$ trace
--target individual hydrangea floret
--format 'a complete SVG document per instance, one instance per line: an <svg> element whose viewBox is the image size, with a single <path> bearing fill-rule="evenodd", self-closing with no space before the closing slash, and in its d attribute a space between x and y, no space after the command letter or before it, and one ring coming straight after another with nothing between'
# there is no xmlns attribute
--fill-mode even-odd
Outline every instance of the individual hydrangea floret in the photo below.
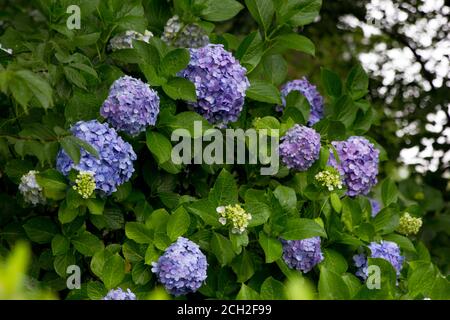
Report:
<svg viewBox="0 0 450 320"><path fill-rule="evenodd" d="M169 246L157 262L152 262L152 270L157 276L159 280L170 294L177 296L184 295L198 290L207 276L207 263L206 256L202 253L197 244L183 237L179 237L176 242Z"/></svg>
<svg viewBox="0 0 450 320"><path fill-rule="evenodd" d="M339 158L339 163L335 158L333 152L331 152L328 164L336 168L343 177L343 182L347 189L347 195L351 196L364 195L368 194L370 190L377 182L379 155L379 150L375 148L373 144L363 137L353 136L345 141L334 141L332 144L336 150Z"/></svg>
<svg viewBox="0 0 450 320"><path fill-rule="evenodd" d="M281 92L282 106L277 106L277 111L282 111L286 105L286 98L290 92L294 90L300 92L308 101L310 105L310 116L308 121L308 125L311 126L313 125L322 119L324 115L324 99L317 90L315 85L311 85L305 76L302 79L294 80L287 83L282 87Z"/></svg>
<svg viewBox="0 0 450 320"><path fill-rule="evenodd" d="M107 294L102 300L137 300L137 299L134 293L129 289L126 290L128 291L124 291L120 288L116 289L111 289Z"/></svg>
<svg viewBox="0 0 450 320"><path fill-rule="evenodd" d="M31 203L32 205L45 204L45 198L43 194L43 190L36 180L36 176L39 172L34 170L30 170L29 172L21 177L21 181L18 188L24 199L26 203Z"/></svg>
<svg viewBox="0 0 450 320"><path fill-rule="evenodd" d="M145 30L144 35L138 32L133 30L129 30L117 35L110 40L109 45L110 50L114 51L122 49L129 49L133 48L133 40L137 40L142 41L148 43L153 36L153 33L148 30Z"/></svg>
<svg viewBox="0 0 450 320"><path fill-rule="evenodd" d="M407 212L406 212L400 217L399 224L399 225L396 231L402 234L407 235L414 235L418 233L423 223L421 218L417 218L412 216Z"/></svg>
<svg viewBox="0 0 450 320"><path fill-rule="evenodd" d="M381 210L381 204L376 199L370 198L369 197L369 201L371 205L372 210L371 215L373 217L375 217Z"/></svg>
<svg viewBox="0 0 450 320"><path fill-rule="evenodd" d="M89 121L80 121L73 125L70 130L73 135L91 145L98 153L98 158L94 155L89 153L83 149L80 150L80 161L76 165L63 149L59 151L56 162L57 169L66 176L73 169L80 172L84 171L93 172L96 185L96 189L108 195L116 191L118 186L128 181L134 172L133 161L137 159L131 145L123 140L114 129L109 127L106 123L101 123L95 120Z"/></svg>
<svg viewBox="0 0 450 320"><path fill-rule="evenodd" d="M393 266L396 271L398 277L402 268L405 258L401 255L399 246L395 242L387 241L383 241L377 242L371 242L368 246L371 252L370 257L373 258L381 258L386 260ZM353 258L355 265L358 269L356 275L365 280L368 276L368 261L366 255L362 253L354 256Z"/></svg>
<svg viewBox="0 0 450 320"><path fill-rule="evenodd" d="M147 84L138 79L128 76L123 76L114 82L110 89L108 97L103 104L100 110L101 115L106 118L109 123L117 130L126 132L134 136L146 130L147 126L151 125L155 125L159 112L160 100L157 93Z"/></svg>
<svg viewBox="0 0 450 320"><path fill-rule="evenodd" d="M329 167L322 171L321 171L315 175L315 178L320 185L327 188L329 191L333 191L337 189L342 189L342 183L341 178L339 172L335 169L331 167Z"/></svg>
<svg viewBox="0 0 450 320"><path fill-rule="evenodd" d="M314 129L296 124L290 129L286 133L281 139L281 143L279 147L279 153L283 162L289 169L293 169L299 171L304 171L311 167L315 161L319 158L321 144L320 143L321 136Z"/></svg>
<svg viewBox="0 0 450 320"><path fill-rule="evenodd" d="M231 53L225 50L222 45L211 44L198 49L190 49L191 58L187 67L179 75L193 82L196 88L197 102L189 104L201 115L211 123L223 128L227 123L237 121L243 107L245 96L245 92L250 85L246 75L246 69L240 65L238 61L233 57Z"/></svg>
<svg viewBox="0 0 450 320"><path fill-rule="evenodd" d="M78 173L78 174L75 181L75 186L74 184L73 189L79 193L84 199L91 197L94 192L96 188L95 178L94 177L94 173L92 172L86 171L82 171Z"/></svg>
<svg viewBox="0 0 450 320"><path fill-rule="evenodd" d="M319 263L324 259L323 254L321 250L321 241L320 237L314 237L301 240L281 240L283 247L283 259L288 266L292 269L298 270L304 273L306 273L313 269L313 267Z"/></svg>
<svg viewBox="0 0 450 320"><path fill-rule="evenodd" d="M216 209L220 216L219 221L223 226L229 221L232 226L232 233L241 234L245 231L249 223L252 218L251 214L247 213L238 203L234 205L221 206Z"/></svg>
<svg viewBox="0 0 450 320"><path fill-rule="evenodd" d="M163 35L160 37L163 41L172 46L180 48L198 48L203 47L209 44L210 42L209 38L205 31L198 25L194 23L190 24L185 24L180 20L179 16L175 15L167 21L166 26L165 24Z"/></svg>

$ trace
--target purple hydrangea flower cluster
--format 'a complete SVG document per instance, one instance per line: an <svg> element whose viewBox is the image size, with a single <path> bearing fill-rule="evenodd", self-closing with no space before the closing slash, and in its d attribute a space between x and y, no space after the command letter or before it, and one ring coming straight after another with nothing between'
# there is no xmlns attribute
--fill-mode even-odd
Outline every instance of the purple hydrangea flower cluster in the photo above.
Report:
<svg viewBox="0 0 450 320"><path fill-rule="evenodd" d="M314 129L296 124L286 132L286 133L281 139L281 143L279 147L279 153L284 164L290 169L294 169L300 171L304 171L311 167L315 161L319 158L320 148L320 134L315 131Z"/></svg>
<svg viewBox="0 0 450 320"><path fill-rule="evenodd" d="M211 123L220 126L225 126L229 122L236 122L243 108L245 93L250 84L246 76L246 69L240 65L238 61L233 57L231 53L225 50L222 45L211 44L204 47L196 49L190 48L191 59L186 69L182 70L179 75L193 82L196 88L197 102L191 104L196 112L200 114Z"/></svg>
<svg viewBox="0 0 450 320"><path fill-rule="evenodd" d="M363 137L353 136L345 141L336 141L332 143L336 150L339 157L340 163L337 163L333 153L330 154L329 164L337 169L343 177L343 183L348 187L347 194L350 196L354 196L362 194L366 195L377 182L379 155L379 150L375 148L373 144Z"/></svg>
<svg viewBox="0 0 450 320"><path fill-rule="evenodd" d="M115 81L111 87L108 96L100 110L101 115L106 118L109 123L117 130L126 132L132 135L136 135L145 130L148 125L155 125L159 110L160 101L156 91L152 90L149 85L138 79L128 76L123 76Z"/></svg>
<svg viewBox="0 0 450 320"><path fill-rule="evenodd" d="M81 148L81 155L79 164L75 164L62 148L59 152L56 161L56 166L59 171L67 176L71 169L79 171L88 171L93 173L97 189L108 195L116 191L118 186L129 180L134 171L133 162L137 157L130 144L124 141L117 133L114 129L95 120L88 121L80 121L73 125L70 130L74 136L88 143L97 150L99 156L98 158Z"/></svg>
<svg viewBox="0 0 450 320"><path fill-rule="evenodd" d="M314 237L301 240L281 240L283 247L283 259L288 266L292 269L296 269L305 273L309 272L314 266L321 262L324 258L321 249L321 241L320 237Z"/></svg>
<svg viewBox="0 0 450 320"><path fill-rule="evenodd" d="M111 289L107 294L102 300L137 300L135 294L129 289L126 290L128 291L124 291L120 288L116 289Z"/></svg>
<svg viewBox="0 0 450 320"><path fill-rule="evenodd" d="M381 204L376 199L370 198L369 197L369 201L371 205L372 211L371 215L374 217L381 211Z"/></svg>
<svg viewBox="0 0 450 320"><path fill-rule="evenodd" d="M371 252L370 258L381 258L387 260L394 268L396 272L399 277L405 257L401 255L399 246L395 243L390 241L383 241L383 240L378 243L376 242L371 242L368 246ZM353 258L355 265L358 269L356 275L365 280L368 276L368 262L367 258L365 254L360 254L353 256Z"/></svg>
<svg viewBox="0 0 450 320"><path fill-rule="evenodd" d="M201 286L207 275L207 263L206 256L202 253L197 244L183 237L179 237L176 242L169 246L157 262L152 262L152 272L156 273L159 280L171 294L178 296L197 291Z"/></svg>
<svg viewBox="0 0 450 320"><path fill-rule="evenodd" d="M277 107L277 111L282 111L286 105L286 98L291 91L295 90L300 92L308 101L311 107L310 112L310 116L308 121L308 125L311 126L313 125L322 119L324 115L324 100L318 91L315 85L311 85L305 76L302 79L294 80L287 83L282 87L281 92L281 97L283 105Z"/></svg>

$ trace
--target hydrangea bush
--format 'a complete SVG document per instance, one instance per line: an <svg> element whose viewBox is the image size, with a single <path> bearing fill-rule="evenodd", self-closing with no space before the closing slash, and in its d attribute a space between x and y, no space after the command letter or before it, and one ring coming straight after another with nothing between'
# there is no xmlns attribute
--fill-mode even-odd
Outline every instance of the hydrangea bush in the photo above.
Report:
<svg viewBox="0 0 450 320"><path fill-rule="evenodd" d="M435 265L426 246L420 240L422 224L419 200L406 197L384 166L387 154L370 128L378 118L367 97L369 79L359 64L342 76L323 65L320 74L286 74L286 54L316 55L315 45L301 32L319 16L321 1L227 0L162 0L104 1L78 0L81 15L80 28L69 28L74 18L65 12L71 1L52 2L42 1L23 2L23 9L9 8L0 25L0 48L11 48L11 52L0 52L0 232L0 256L5 256L20 239L32 243L32 265L28 275L35 283L63 299L130 300L150 299L154 290L163 290L176 299L285 299L295 288L294 276L306 278L312 289L306 296L321 299L450 299L449 282ZM215 127L223 133L231 129L253 130L280 142L270 155L279 157L279 169L274 175L261 175L262 163L179 163L170 156L176 143L171 134L183 128L183 138L197 140ZM231 34L238 14L253 21L250 34ZM81 289L67 289L66 280L73 265L81 267ZM372 280L371 265L378 267L381 286L373 288L365 284ZM25 12L39 13L40 19L23 18ZM187 160L198 159L195 145ZM197 132L193 122L201 123L204 131ZM225 155L233 157L233 149Z"/></svg>

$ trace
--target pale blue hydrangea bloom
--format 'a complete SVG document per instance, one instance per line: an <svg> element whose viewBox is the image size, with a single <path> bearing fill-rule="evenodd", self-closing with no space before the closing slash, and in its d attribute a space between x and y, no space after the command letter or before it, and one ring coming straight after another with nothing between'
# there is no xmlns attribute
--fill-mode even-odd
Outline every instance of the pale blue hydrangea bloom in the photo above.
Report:
<svg viewBox="0 0 450 320"><path fill-rule="evenodd" d="M31 170L29 172L21 177L21 181L18 188L23 197L24 201L34 205L45 204L45 198L43 194L43 190L41 186L37 183L36 179L36 175L39 171Z"/></svg>
<svg viewBox="0 0 450 320"><path fill-rule="evenodd" d="M320 237L314 237L301 240L281 240L283 247L283 259L288 266L292 269L298 270L304 273L306 273L312 270L314 266L321 262L324 258L321 249L321 241Z"/></svg>
<svg viewBox="0 0 450 320"><path fill-rule="evenodd" d="M137 299L134 293L128 288L127 291L124 291L120 288L116 289L111 289L107 294L102 300L137 300Z"/></svg>

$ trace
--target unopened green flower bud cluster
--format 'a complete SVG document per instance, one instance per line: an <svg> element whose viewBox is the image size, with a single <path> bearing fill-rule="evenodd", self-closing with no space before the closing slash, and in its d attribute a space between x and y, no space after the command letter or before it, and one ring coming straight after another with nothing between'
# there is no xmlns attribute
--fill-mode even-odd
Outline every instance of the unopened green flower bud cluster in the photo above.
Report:
<svg viewBox="0 0 450 320"><path fill-rule="evenodd" d="M398 225L397 232L398 232L405 235L409 235L413 234L414 235L418 233L423 223L421 218L412 217L408 212L405 212L401 217L399 223L399 227Z"/></svg>
<svg viewBox="0 0 450 320"><path fill-rule="evenodd" d="M216 209L220 216L219 221L224 226L227 222L231 222L232 228L232 233L240 234L244 232L248 226L249 222L252 218L251 214L247 213L238 203L234 205L221 206Z"/></svg>
<svg viewBox="0 0 450 320"><path fill-rule="evenodd" d="M76 178L74 187L72 188L75 190L85 199L91 197L93 193L96 188L96 184L94 176L92 172L86 171L81 171L83 172L79 172Z"/></svg>
<svg viewBox="0 0 450 320"><path fill-rule="evenodd" d="M342 183L341 178L339 172L333 168L327 168L327 169L320 172L315 175L315 178L320 185L327 188L330 192L336 189L342 189Z"/></svg>

